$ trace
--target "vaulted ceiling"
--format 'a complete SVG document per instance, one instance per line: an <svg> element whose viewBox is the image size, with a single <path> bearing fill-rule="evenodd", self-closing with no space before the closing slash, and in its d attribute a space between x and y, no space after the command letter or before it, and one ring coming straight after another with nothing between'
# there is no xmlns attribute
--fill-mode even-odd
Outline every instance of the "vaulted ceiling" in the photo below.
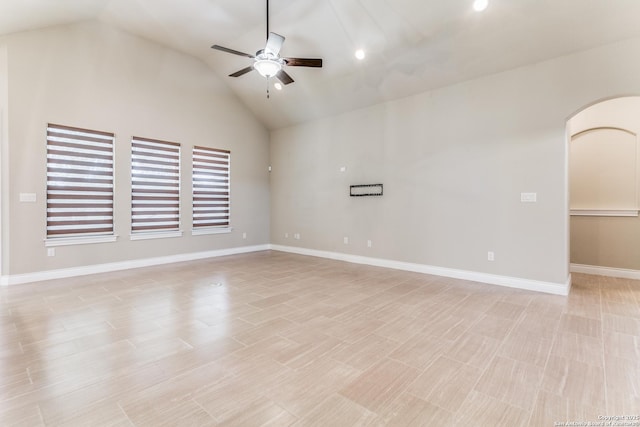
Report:
<svg viewBox="0 0 640 427"><path fill-rule="evenodd" d="M489 8L480 13L474 11L470 0L271 0L270 30L287 37L281 54L286 57L323 57L323 69L295 67L286 68L296 82L279 91L271 90L271 99L266 98L266 80L255 72L234 79L227 75L249 65L252 60L210 49L214 43L252 54L265 45L266 0L1 0L0 5L0 35L58 24L94 19L197 57L206 63L255 114L268 128L273 129L398 98L640 35L640 0L489 0ZM365 49L367 56L362 62L353 57L357 48Z"/></svg>

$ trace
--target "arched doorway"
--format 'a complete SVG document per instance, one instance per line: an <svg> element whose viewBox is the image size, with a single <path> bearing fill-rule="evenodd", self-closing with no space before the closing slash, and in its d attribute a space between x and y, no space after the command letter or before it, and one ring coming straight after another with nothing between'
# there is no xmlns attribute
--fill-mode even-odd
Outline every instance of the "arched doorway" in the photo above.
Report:
<svg viewBox="0 0 640 427"><path fill-rule="evenodd" d="M640 95L605 100L589 106L572 117L568 122L569 146L569 198L570 216L569 223L571 271L584 273L634 278L640 278L640 218L639 214L640 171Z"/></svg>

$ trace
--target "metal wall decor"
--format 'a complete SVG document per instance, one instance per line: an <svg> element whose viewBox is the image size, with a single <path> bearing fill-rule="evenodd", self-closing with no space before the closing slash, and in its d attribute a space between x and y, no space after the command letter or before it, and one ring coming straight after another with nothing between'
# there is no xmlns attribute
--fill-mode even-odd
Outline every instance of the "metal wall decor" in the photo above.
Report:
<svg viewBox="0 0 640 427"><path fill-rule="evenodd" d="M350 197L376 196L383 196L383 184L362 184L360 185L350 185Z"/></svg>

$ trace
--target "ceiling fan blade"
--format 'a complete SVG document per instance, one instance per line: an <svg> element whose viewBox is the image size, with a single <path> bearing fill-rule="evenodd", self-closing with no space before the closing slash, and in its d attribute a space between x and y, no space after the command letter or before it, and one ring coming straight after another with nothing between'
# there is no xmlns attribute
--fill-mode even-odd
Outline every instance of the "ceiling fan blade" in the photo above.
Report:
<svg viewBox="0 0 640 427"><path fill-rule="evenodd" d="M273 54L274 56L278 56L283 44L286 38L274 32L270 32L264 52L269 54Z"/></svg>
<svg viewBox="0 0 640 427"><path fill-rule="evenodd" d="M287 85L294 82L294 81L289 74L288 74L283 70L281 70L274 76L284 84Z"/></svg>
<svg viewBox="0 0 640 427"><path fill-rule="evenodd" d="M291 66L315 67L323 67L323 60L320 58L315 59L313 58L284 58L286 65Z"/></svg>
<svg viewBox="0 0 640 427"><path fill-rule="evenodd" d="M214 49L233 54L241 56L249 57L250 58L254 58L254 56L249 54L238 51L232 49L217 45L214 45L210 48Z"/></svg>
<svg viewBox="0 0 640 427"><path fill-rule="evenodd" d="M229 75L231 77L239 77L245 74L254 70L254 69L253 65L252 65L238 71Z"/></svg>

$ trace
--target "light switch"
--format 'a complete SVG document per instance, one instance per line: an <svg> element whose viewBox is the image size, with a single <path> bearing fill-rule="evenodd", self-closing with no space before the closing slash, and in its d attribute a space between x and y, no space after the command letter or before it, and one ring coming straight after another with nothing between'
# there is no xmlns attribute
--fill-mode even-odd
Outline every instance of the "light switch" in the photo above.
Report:
<svg viewBox="0 0 640 427"><path fill-rule="evenodd" d="M537 202L537 193L521 193L521 202L526 202L528 203Z"/></svg>
<svg viewBox="0 0 640 427"><path fill-rule="evenodd" d="M36 194L34 193L21 193L20 192L19 197L20 202L36 202Z"/></svg>

